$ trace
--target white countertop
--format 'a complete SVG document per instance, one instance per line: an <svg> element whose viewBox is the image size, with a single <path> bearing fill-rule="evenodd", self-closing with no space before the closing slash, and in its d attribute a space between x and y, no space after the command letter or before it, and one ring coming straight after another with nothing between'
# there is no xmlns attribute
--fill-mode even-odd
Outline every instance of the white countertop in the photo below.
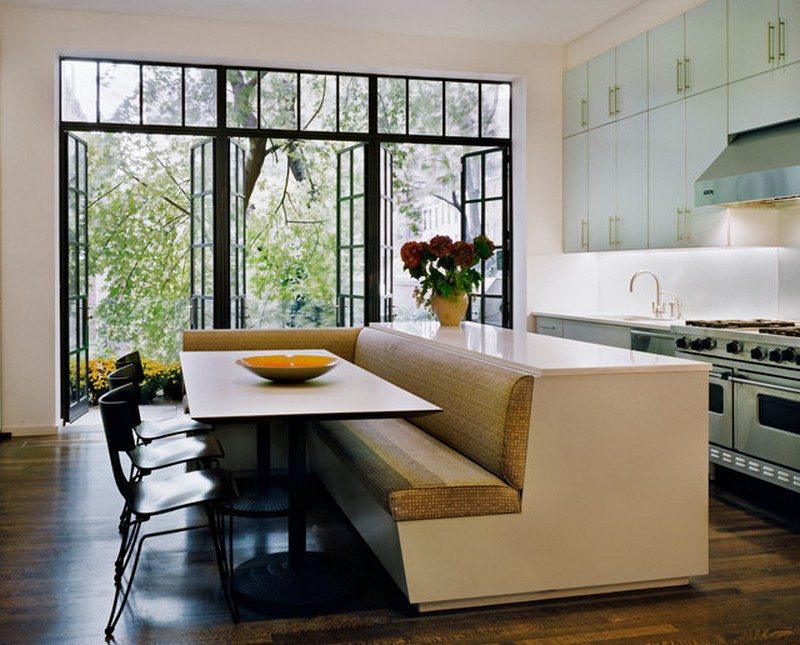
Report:
<svg viewBox="0 0 800 645"><path fill-rule="evenodd" d="M557 318L589 322L594 322L618 325L635 328L640 328L669 331L671 326L683 324L683 320L675 319L657 319L647 315L625 314L617 314L606 312L577 311L571 312L554 312L534 311L532 315L537 316Z"/></svg>
<svg viewBox="0 0 800 645"><path fill-rule="evenodd" d="M397 323L372 323L371 327L408 337L425 339L435 344L466 352L477 352L489 360L504 364L511 364L537 376L640 372L697 371L708 372L710 364L571 340L468 322L463 323L458 327L442 327L435 321Z"/></svg>

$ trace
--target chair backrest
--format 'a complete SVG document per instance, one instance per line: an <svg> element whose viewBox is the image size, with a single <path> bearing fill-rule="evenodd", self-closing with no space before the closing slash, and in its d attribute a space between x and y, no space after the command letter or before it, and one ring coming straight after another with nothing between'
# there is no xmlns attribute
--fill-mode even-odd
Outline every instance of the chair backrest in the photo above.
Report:
<svg viewBox="0 0 800 645"><path fill-rule="evenodd" d="M138 351L134 351L118 358L115 362L115 366L118 368L128 365L133 365L135 371L137 383L141 383L144 381L145 377L142 364L141 357Z"/></svg>
<svg viewBox="0 0 800 645"><path fill-rule="evenodd" d="M135 386L129 383L104 394L98 399L106 441L116 485L122 495L127 499L130 487L130 483L124 471L120 457L120 452L127 452L135 448L134 429L135 421L131 411L137 407L135 398L137 394Z"/></svg>
<svg viewBox="0 0 800 645"><path fill-rule="evenodd" d="M131 411L131 417L135 427L141 423L141 418L138 403L140 396L135 366L131 363L127 363L107 375L109 390L113 390L128 384L133 385L135 392L132 396Z"/></svg>

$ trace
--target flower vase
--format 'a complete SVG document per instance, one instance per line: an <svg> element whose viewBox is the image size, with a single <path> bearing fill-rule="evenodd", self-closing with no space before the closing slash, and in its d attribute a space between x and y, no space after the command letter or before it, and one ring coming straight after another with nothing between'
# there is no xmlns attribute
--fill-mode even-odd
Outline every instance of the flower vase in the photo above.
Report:
<svg viewBox="0 0 800 645"><path fill-rule="evenodd" d="M435 294L431 296L431 306L439 322L443 326L458 326L463 319L468 306L468 296L465 294L451 298L445 298Z"/></svg>

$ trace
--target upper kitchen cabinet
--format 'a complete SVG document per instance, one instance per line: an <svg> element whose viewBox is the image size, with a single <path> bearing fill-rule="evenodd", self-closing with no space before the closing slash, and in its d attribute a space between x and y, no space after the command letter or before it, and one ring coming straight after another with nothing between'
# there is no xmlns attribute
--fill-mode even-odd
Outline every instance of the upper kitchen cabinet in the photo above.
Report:
<svg viewBox="0 0 800 645"><path fill-rule="evenodd" d="M616 246L614 234L615 216L615 187L616 127L613 123L588 131L588 202L589 250L596 251L614 250Z"/></svg>
<svg viewBox="0 0 800 645"><path fill-rule="evenodd" d="M588 250L589 246L588 234L587 179L587 133L581 133L564 139L563 156L563 246L565 252L576 252Z"/></svg>
<svg viewBox="0 0 800 645"><path fill-rule="evenodd" d="M735 81L777 68L800 60L800 0L729 0L729 26L730 48L729 56L730 72L730 80Z"/></svg>
<svg viewBox="0 0 800 645"><path fill-rule="evenodd" d="M789 66L784 66L766 73L751 77L729 84L729 133L739 133L800 118L800 62Z"/></svg>
<svg viewBox="0 0 800 645"><path fill-rule="evenodd" d="M653 108L727 83L727 47L726 0L711 0L704 4L650 31L648 35L649 68L649 107Z"/></svg>
<svg viewBox="0 0 800 645"><path fill-rule="evenodd" d="M649 111L648 173L649 179L649 226L648 239L650 248L670 248L688 244L684 233L685 219L685 102L674 102Z"/></svg>
<svg viewBox="0 0 800 645"><path fill-rule="evenodd" d="M622 118L645 111L647 107L647 56L646 35L644 34L590 60L588 64L588 128L598 127Z"/></svg>
<svg viewBox="0 0 800 645"><path fill-rule="evenodd" d="M725 0L711 0L685 13L685 52L683 68L684 87L687 97L727 84L728 72L727 19L727 6Z"/></svg>
<svg viewBox="0 0 800 645"><path fill-rule="evenodd" d="M587 63L567 71L564 75L563 84L563 129L565 137L573 135L586 130L588 122L587 79Z"/></svg>
<svg viewBox="0 0 800 645"><path fill-rule="evenodd" d="M648 116L646 112L616 122L616 142L615 146L616 172L615 211L611 237L617 250L647 248L648 210Z"/></svg>

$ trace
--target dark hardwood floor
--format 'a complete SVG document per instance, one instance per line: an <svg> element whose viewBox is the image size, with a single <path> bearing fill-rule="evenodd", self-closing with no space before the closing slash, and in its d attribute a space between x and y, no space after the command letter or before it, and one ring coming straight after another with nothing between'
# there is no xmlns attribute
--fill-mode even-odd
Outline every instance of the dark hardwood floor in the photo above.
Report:
<svg viewBox="0 0 800 645"><path fill-rule="evenodd" d="M196 642L200 641L357 643L458 642L594 643L604 641L684 643L775 641L800 644L800 535L797 531L799 497L789 497L766 515L738 504L742 490L715 491L710 501L710 575L693 580L690 587L572 599L418 616L409 611L399 593L329 499L323 498L309 511L310 546L348 554L358 565L363 584L359 596L313 617L269 616L245 609L241 624L231 624L219 586L210 544L205 531L153 539L146 548L129 604L114 636L118 642ZM112 564L117 546L116 524L121 501L114 487L102 434L86 429L51 438L14 439L0 443L0 642L84 643L101 642L112 595ZM285 547L283 519L236 522L237 559ZM153 520L153 529L172 523Z"/></svg>

